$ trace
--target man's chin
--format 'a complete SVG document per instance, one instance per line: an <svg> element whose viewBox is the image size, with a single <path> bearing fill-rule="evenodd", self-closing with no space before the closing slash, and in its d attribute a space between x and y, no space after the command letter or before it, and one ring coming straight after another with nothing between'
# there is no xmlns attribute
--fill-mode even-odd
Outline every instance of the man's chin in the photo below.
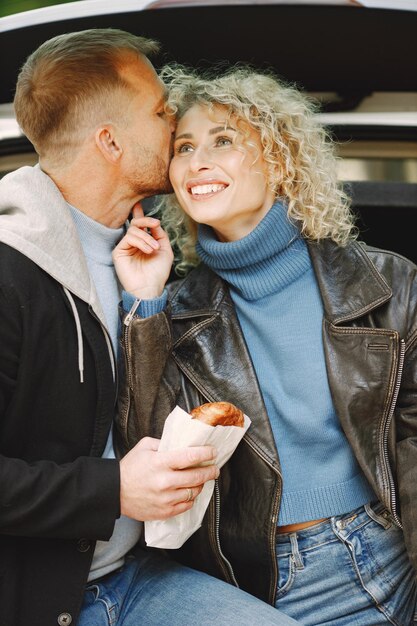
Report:
<svg viewBox="0 0 417 626"><path fill-rule="evenodd" d="M160 193L162 195L170 194L174 193L174 190L172 184L169 182L168 182Z"/></svg>
<svg viewBox="0 0 417 626"><path fill-rule="evenodd" d="M146 197L157 195L165 195L170 194L174 192L174 190L169 179L168 180L159 186L149 190L146 192Z"/></svg>
<svg viewBox="0 0 417 626"><path fill-rule="evenodd" d="M156 166L152 172L150 166L136 175L130 178L130 188L143 198L152 196L170 194L174 192L168 174L168 168L160 162L156 161Z"/></svg>
<svg viewBox="0 0 417 626"><path fill-rule="evenodd" d="M173 193L173 189L171 185L166 185L155 191L151 191L142 196L144 199L142 203L142 206L145 213L146 214L153 211L157 205L160 197L166 195Z"/></svg>

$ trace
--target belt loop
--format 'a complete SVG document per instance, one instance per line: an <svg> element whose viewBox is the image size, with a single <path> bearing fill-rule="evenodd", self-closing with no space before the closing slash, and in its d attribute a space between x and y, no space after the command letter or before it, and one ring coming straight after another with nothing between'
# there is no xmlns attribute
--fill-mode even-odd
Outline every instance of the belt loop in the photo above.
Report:
<svg viewBox="0 0 417 626"><path fill-rule="evenodd" d="M385 529L391 528L392 524L389 512L386 508L381 513L374 511L370 503L367 504L365 504L364 508L369 517L374 521L379 524Z"/></svg>
<svg viewBox="0 0 417 626"><path fill-rule="evenodd" d="M291 533L290 535L290 539L292 550L292 554L294 561L296 569L299 570L304 569L304 565L301 554L300 555L299 548L297 538L297 534L295 533Z"/></svg>

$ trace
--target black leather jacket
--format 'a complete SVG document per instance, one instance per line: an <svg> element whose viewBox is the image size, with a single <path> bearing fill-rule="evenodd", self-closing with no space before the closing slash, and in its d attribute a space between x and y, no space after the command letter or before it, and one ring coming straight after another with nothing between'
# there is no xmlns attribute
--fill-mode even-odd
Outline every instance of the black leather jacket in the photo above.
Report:
<svg viewBox="0 0 417 626"><path fill-rule="evenodd" d="M170 284L170 310L147 319L134 318L125 328L123 339L127 382L121 396L119 427L125 446L130 447L144 435L160 437L165 418L176 403L187 410L206 401L229 400L238 406L253 419L251 426L230 460L223 468L202 526L181 549L173 552L174 558L235 584L264 600L274 604L277 582L277 568L275 554L275 536L282 484L279 458L259 387L227 287L223 281L202 264L181 281ZM308 245L324 306L323 337L328 378L336 411L358 461L378 497L390 511L397 524L402 524L410 559L417 568L417 267L399 255L354 243L343 249L328 241Z"/></svg>

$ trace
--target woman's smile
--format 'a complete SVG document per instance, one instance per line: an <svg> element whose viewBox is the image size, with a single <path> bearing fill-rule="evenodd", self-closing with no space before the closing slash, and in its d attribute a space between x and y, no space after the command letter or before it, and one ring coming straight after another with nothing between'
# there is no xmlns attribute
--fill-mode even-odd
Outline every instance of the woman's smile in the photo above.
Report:
<svg viewBox="0 0 417 626"><path fill-rule="evenodd" d="M229 185L227 183L216 181L209 179L200 179L196 180L192 180L188 181L187 186L187 190L191 195L194 200L205 200L214 196L227 189Z"/></svg>

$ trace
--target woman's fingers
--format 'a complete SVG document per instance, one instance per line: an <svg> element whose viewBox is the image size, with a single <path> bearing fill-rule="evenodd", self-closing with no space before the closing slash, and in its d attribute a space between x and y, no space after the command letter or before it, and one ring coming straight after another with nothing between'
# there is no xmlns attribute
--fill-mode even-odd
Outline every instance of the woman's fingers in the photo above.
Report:
<svg viewBox="0 0 417 626"><path fill-rule="evenodd" d="M141 217L137 217L133 218L130 222L130 228L133 226L140 228L148 229L154 228L160 225L160 220L156 218L143 216Z"/></svg>
<svg viewBox="0 0 417 626"><path fill-rule="evenodd" d="M156 226L151 228L151 233L154 239L158 241L164 239L168 240L168 236L167 234L160 225L161 224L156 225Z"/></svg>
<svg viewBox="0 0 417 626"><path fill-rule="evenodd" d="M133 207L132 210L132 214L133 218L139 218L144 216L144 212L142 207L141 202L137 202Z"/></svg>
<svg viewBox="0 0 417 626"><path fill-rule="evenodd" d="M160 245L152 235L136 227L130 227L124 238L124 248L127 249L131 248L140 250L146 253L150 253L160 248Z"/></svg>

